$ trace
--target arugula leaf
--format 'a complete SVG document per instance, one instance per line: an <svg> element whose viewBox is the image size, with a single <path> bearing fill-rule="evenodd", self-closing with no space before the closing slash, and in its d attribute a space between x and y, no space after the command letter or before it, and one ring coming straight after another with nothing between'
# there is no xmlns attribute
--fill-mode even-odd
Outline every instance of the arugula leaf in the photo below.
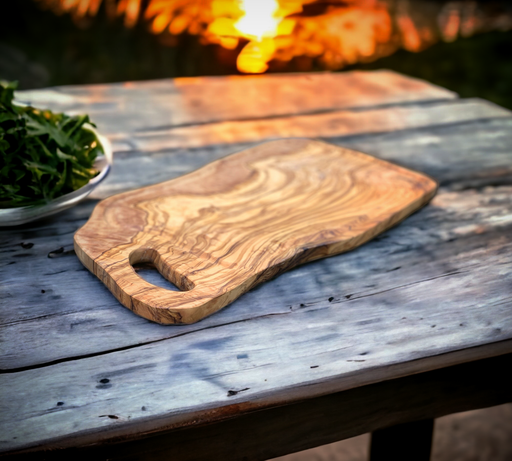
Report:
<svg viewBox="0 0 512 461"><path fill-rule="evenodd" d="M31 107L24 107L13 104L14 91L17 87L17 82L0 82L0 208L8 208L42 204L84 186L99 173L93 167L96 157L103 152L100 142L92 132L84 128L84 124L88 123L94 126L87 115L71 116Z"/></svg>

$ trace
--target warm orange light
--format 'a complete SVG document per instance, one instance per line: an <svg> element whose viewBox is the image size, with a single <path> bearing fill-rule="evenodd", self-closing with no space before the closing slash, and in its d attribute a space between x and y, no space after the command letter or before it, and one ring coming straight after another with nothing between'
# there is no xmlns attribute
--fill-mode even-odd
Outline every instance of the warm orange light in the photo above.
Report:
<svg viewBox="0 0 512 461"><path fill-rule="evenodd" d="M448 42L483 31L512 29L512 14L505 12L496 14L493 8L483 9L484 2L444 0L436 5L406 0L339 0L334 1L312 0L34 0L58 13L70 12L78 23L88 17L96 15L102 4L110 17L122 16L127 27L132 27L141 19L148 21L149 30L155 34L169 34L175 36L186 33L199 36L201 43L218 45L226 49L235 50L244 45L237 58L237 68L243 73L261 73L267 71L270 62L288 62L295 59L301 70L306 70L314 63L333 70L359 62L367 62L392 53L401 47L411 51L420 51L442 39ZM167 37L166 43L178 43L174 37Z"/></svg>
<svg viewBox="0 0 512 461"><path fill-rule="evenodd" d="M117 7L117 15L124 15L124 23L126 27L133 27L137 23L139 15L140 4L140 0L120 0Z"/></svg>
<svg viewBox="0 0 512 461"><path fill-rule="evenodd" d="M250 41L243 49L237 59L237 69L245 73L264 73L268 68L268 62L273 58L277 48L274 39L278 36L287 36L291 35L295 26L295 20L285 17L292 13L301 12L304 0L288 0L285 5L281 4L276 0L239 0L239 7L243 14L233 25L241 37Z"/></svg>
<svg viewBox="0 0 512 461"><path fill-rule="evenodd" d="M452 4L447 4L438 19L439 27L441 30L444 41L448 42L452 42L457 38L459 31L461 19L460 16L460 9L454 8Z"/></svg>
<svg viewBox="0 0 512 461"><path fill-rule="evenodd" d="M258 41L262 41L263 38L272 38L276 36L278 26L282 18L277 18L276 14L279 9L279 5L276 0L240 0L239 6L243 13L242 17L235 22L234 26L244 37Z"/></svg>
<svg viewBox="0 0 512 461"><path fill-rule="evenodd" d="M276 50L276 45L274 38L281 35L291 35L296 21L285 17L291 13L302 11L303 0L287 0L286 8L276 0L213 0L212 6L213 20L208 26L208 32L211 40L228 49L233 49L237 47L241 38L249 41L242 50L237 59L237 68L243 73L262 73L268 69L268 63L273 57Z"/></svg>
<svg viewBox="0 0 512 461"><path fill-rule="evenodd" d="M275 44L272 38L265 38L261 40L249 42L242 50L237 59L237 67L241 72L248 73L264 73L268 68L267 62L271 60L275 51Z"/></svg>
<svg viewBox="0 0 512 461"><path fill-rule="evenodd" d="M244 14L234 24L234 28L245 38L251 40L242 50L237 59L237 67L241 72L248 73L264 73L268 68L267 62L271 59L275 51L275 45L273 39L277 34L279 24L282 19L275 16L279 9L279 5L276 0L241 0L239 5Z"/></svg>

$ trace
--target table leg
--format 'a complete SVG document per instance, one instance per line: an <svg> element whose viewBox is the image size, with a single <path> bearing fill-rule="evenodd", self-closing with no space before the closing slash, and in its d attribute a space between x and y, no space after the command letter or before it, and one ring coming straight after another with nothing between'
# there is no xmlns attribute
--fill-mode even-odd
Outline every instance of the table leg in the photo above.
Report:
<svg viewBox="0 0 512 461"><path fill-rule="evenodd" d="M372 433L370 449L370 461L407 461L411 460L420 461L429 461L431 452L434 423L434 419L427 419L425 420L417 421L398 425L383 429L378 430Z"/></svg>

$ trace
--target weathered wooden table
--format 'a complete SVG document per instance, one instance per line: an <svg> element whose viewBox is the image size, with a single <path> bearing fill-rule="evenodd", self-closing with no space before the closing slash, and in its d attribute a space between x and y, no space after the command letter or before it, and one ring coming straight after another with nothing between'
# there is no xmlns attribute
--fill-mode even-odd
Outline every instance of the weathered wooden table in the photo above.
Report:
<svg viewBox="0 0 512 461"><path fill-rule="evenodd" d="M512 226L512 113L483 100L461 100L446 90L386 71L277 76L208 78L58 88L20 93L20 100L69 112L88 113L114 144L115 162L111 176L87 201L62 214L27 226L0 230L1 371L0 450L4 456L69 459L79 449L91 459L264 459L372 431L384 435L387 427L414 421L428 430L429 419L454 412L512 401ZM313 137L360 150L431 175L441 183L439 193L427 207L368 244L352 252L302 266L256 288L215 315L191 326L162 326L143 320L120 305L101 283L81 265L73 251L73 234L87 219L99 198L176 177L218 158L266 140L294 136ZM390 429L381 444L407 433Z"/></svg>

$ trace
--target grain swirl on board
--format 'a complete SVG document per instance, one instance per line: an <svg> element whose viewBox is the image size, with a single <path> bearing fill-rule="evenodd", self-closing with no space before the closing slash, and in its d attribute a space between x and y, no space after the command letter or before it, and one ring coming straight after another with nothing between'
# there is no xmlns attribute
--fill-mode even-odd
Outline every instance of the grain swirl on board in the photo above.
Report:
<svg viewBox="0 0 512 461"><path fill-rule="evenodd" d="M104 283L122 304L139 315L162 324L193 323L224 307L254 286L299 264L351 250L397 223L429 201L435 193L437 185L433 180L423 175L358 152L317 141L290 139L267 143L224 158L180 178L111 197L98 204L88 222L75 234L75 249L83 264ZM162 275L183 291L175 292L151 285L136 274L132 265L141 262L152 262Z"/></svg>

